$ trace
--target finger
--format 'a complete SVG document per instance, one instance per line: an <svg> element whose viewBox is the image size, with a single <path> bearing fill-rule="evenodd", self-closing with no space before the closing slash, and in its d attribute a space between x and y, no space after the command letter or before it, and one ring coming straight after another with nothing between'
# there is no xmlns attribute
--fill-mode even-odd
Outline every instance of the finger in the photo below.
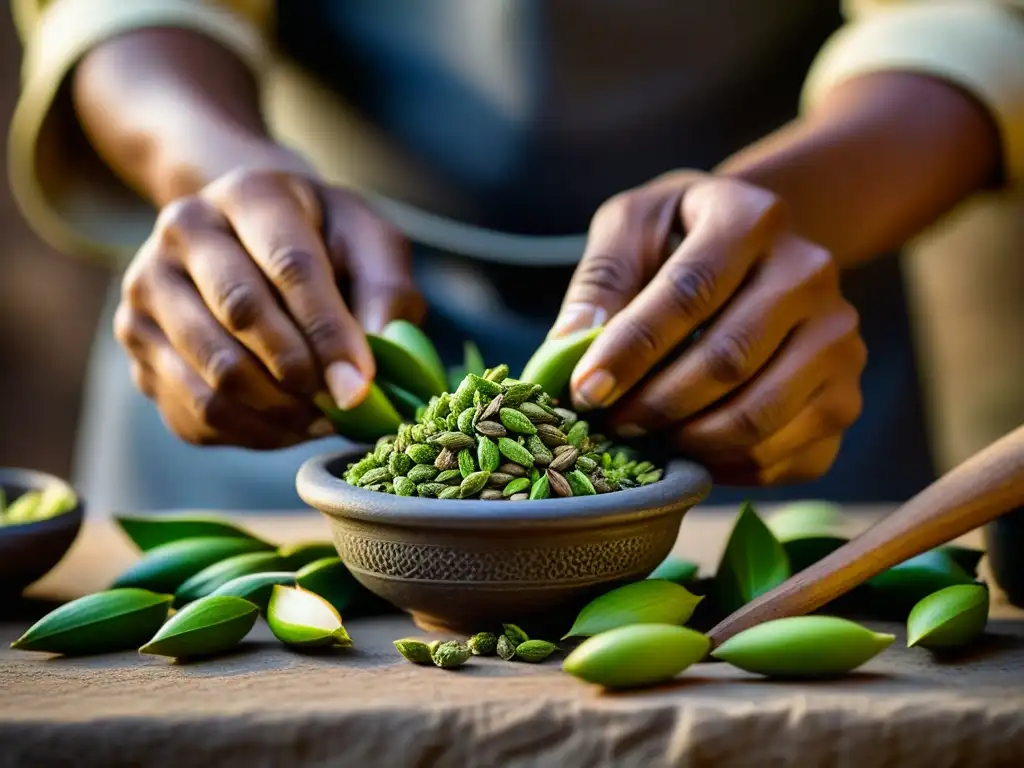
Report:
<svg viewBox="0 0 1024 768"><path fill-rule="evenodd" d="M379 332L390 320L403 319L418 323L424 315L425 304L413 281L408 242L400 233L371 211L353 195L343 190L331 189L324 192L323 201L325 216L324 228L329 256L337 272L343 271L350 277L352 288L352 305L355 316L364 329L371 332Z"/></svg>
<svg viewBox="0 0 1024 768"><path fill-rule="evenodd" d="M844 370L859 376L867 355L857 332L857 313L844 301L835 312L799 327L776 356L751 383L736 395L693 420L675 434L675 443L682 451L697 454L747 448L761 443L795 418L828 376Z"/></svg>
<svg viewBox="0 0 1024 768"><path fill-rule="evenodd" d="M777 242L770 257L755 267L746 283L695 343L678 359L627 395L612 418L612 428L623 437L637 437L665 425L691 418L739 388L756 375L780 347L796 325L819 307L817 284L833 280L835 269L830 255L819 247L796 238L787 238L782 242Z"/></svg>
<svg viewBox="0 0 1024 768"><path fill-rule="evenodd" d="M364 399L375 374L375 365L362 329L349 312L340 294L320 231L320 207L312 187L300 179L276 174L242 174L227 178L208 189L208 193L225 214L244 247L275 288L314 352L329 390L339 408L350 410Z"/></svg>
<svg viewBox="0 0 1024 768"><path fill-rule="evenodd" d="M610 406L635 384L667 354L721 308L734 293L757 258L767 254L767 246L778 225L779 207L775 197L767 192L728 180L717 179L692 186L682 200L682 215L687 234L682 243L634 300L613 318L576 367L571 381L575 405L583 409Z"/></svg>
<svg viewBox="0 0 1024 768"><path fill-rule="evenodd" d="M781 461L769 467L762 467L749 463L724 463L707 465L716 483L735 486L768 486L809 482L824 476L833 465L840 451L841 441L840 436L830 436L813 442Z"/></svg>

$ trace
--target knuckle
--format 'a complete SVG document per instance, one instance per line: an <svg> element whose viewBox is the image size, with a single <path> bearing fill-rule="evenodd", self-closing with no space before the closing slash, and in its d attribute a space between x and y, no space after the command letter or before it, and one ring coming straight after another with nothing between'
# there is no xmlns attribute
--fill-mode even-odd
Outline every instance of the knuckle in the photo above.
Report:
<svg viewBox="0 0 1024 768"><path fill-rule="evenodd" d="M265 194L268 188L279 186L283 176L279 171L261 169L239 168L228 172L215 181L212 188L216 198L225 201L240 201L251 197Z"/></svg>
<svg viewBox="0 0 1024 768"><path fill-rule="evenodd" d="M714 304L718 280L716 270L705 262L696 261L669 265L665 271L665 279L672 312L689 321L704 320L710 313Z"/></svg>
<svg viewBox="0 0 1024 768"><path fill-rule="evenodd" d="M245 367L243 359L232 350L221 347L209 354L205 360L205 367L208 381L215 392L231 392L237 390L245 374Z"/></svg>
<svg viewBox="0 0 1024 768"><path fill-rule="evenodd" d="M778 408L773 397L766 397L753 404L738 405L730 410L726 423L725 431L730 437L730 442L741 445L754 445L769 437L772 432L775 421L775 414Z"/></svg>
<svg viewBox="0 0 1024 768"><path fill-rule="evenodd" d="M255 325L260 316L260 300L252 285L240 282L228 285L218 299L220 314L227 329L234 333L244 332Z"/></svg>
<svg viewBox="0 0 1024 768"><path fill-rule="evenodd" d="M145 368L137 363L133 363L130 370L133 384L137 390L150 399L155 398L155 384L151 375Z"/></svg>
<svg viewBox="0 0 1024 768"><path fill-rule="evenodd" d="M752 368L752 362L755 354L756 344L750 331L742 328L735 328L727 331L716 341L712 343L707 354L706 366L709 376L719 383L731 385L745 381Z"/></svg>
<svg viewBox="0 0 1024 768"><path fill-rule="evenodd" d="M121 284L121 295L124 302L133 307L139 307L144 303L146 294L146 262L140 257L136 257L124 274Z"/></svg>
<svg viewBox="0 0 1024 768"><path fill-rule="evenodd" d="M277 357L270 362L271 373L287 391L305 391L312 386L315 380L315 370L312 360L307 355L291 354L285 354Z"/></svg>
<svg viewBox="0 0 1024 768"><path fill-rule="evenodd" d="M632 192L620 192L607 199L599 206L592 219L592 228L617 228L625 225L636 212L639 205L638 196Z"/></svg>
<svg viewBox="0 0 1024 768"><path fill-rule="evenodd" d="M125 348L130 349L135 345L139 324L138 318L134 311L127 305L123 303L118 306L113 319L113 331L115 339Z"/></svg>
<svg viewBox="0 0 1024 768"><path fill-rule="evenodd" d="M339 318L327 315L318 315L307 322L304 328L305 334L311 344L318 349L328 349L338 346L344 334L344 329Z"/></svg>
<svg viewBox="0 0 1024 768"><path fill-rule="evenodd" d="M212 218L212 212L208 204L202 198L193 195L176 199L164 206L157 218L156 228L164 240L176 240L185 232L209 225Z"/></svg>
<svg viewBox="0 0 1024 768"><path fill-rule="evenodd" d="M217 419L218 413L218 404L216 394L211 390L205 388L200 391L192 392L190 396L189 406L189 410L194 416L200 424L212 426ZM196 430L197 433L202 430Z"/></svg>
<svg viewBox="0 0 1024 768"><path fill-rule="evenodd" d="M267 268L272 281L284 288L291 288L305 284L314 279L317 270L314 256L309 251L289 245L275 247L268 256Z"/></svg>
<svg viewBox="0 0 1024 768"><path fill-rule="evenodd" d="M646 359L655 356L659 356L663 348L661 337L648 318L629 315L620 315L622 326L622 334L628 341L629 348Z"/></svg>
<svg viewBox="0 0 1024 768"><path fill-rule="evenodd" d="M605 251L601 251L588 256L579 266L579 282L583 285L602 292L617 293L635 282L635 268L629 260L613 253Z"/></svg>
<svg viewBox="0 0 1024 768"><path fill-rule="evenodd" d="M806 282L816 288L839 291L839 274L837 265L832 255L827 249L812 243L806 243L802 256L802 263Z"/></svg>

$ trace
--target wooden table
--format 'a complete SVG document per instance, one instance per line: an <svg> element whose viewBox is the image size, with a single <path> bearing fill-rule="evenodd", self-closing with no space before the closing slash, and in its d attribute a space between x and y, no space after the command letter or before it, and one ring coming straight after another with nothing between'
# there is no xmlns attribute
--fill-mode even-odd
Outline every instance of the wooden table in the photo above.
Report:
<svg viewBox="0 0 1024 768"><path fill-rule="evenodd" d="M997 601L986 640L968 655L939 663L924 649L905 649L903 627L882 624L899 635L897 643L857 673L836 681L797 684L767 681L720 664L700 664L669 685L630 694L605 694L562 673L556 661L532 666L481 658L454 672L410 665L397 656L390 641L417 632L408 619L396 616L346 621L356 649L312 656L279 646L261 622L238 653L201 663L175 664L129 652L85 659L50 658L6 649L33 616L0 624L0 765L155 766L355 765L591 766L722 765L894 765L905 766L1024 765L1024 613ZM31 592L36 596L64 599L104 587L136 555L108 520L92 520L65 561ZM675 551L713 570L732 521L732 510L696 509L686 519ZM239 522L279 542L327 537L327 525L315 512L286 515L242 515ZM864 526L883 510L854 511Z"/></svg>

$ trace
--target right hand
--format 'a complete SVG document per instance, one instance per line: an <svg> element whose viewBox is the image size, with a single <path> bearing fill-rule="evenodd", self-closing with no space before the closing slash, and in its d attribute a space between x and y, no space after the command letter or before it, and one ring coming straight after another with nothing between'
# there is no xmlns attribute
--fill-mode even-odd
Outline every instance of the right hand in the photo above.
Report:
<svg viewBox="0 0 1024 768"><path fill-rule="evenodd" d="M375 375L375 364L364 335L399 317L418 322L425 306L411 279L408 246L400 234L370 211L354 194L293 173L237 169L193 195L175 200L161 211L154 232L139 251L124 276L122 298L115 317L115 336L130 354L134 384L156 403L168 428L190 444L229 445L273 450L331 433L331 428L311 403L312 396L326 388L343 410L361 403ZM340 282L350 287L351 306L342 297Z"/></svg>

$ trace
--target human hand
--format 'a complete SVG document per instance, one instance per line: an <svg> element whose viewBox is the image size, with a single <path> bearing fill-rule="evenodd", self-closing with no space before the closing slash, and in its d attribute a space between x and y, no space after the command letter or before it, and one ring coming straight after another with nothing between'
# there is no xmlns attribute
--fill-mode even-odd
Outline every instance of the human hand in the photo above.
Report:
<svg viewBox="0 0 1024 768"><path fill-rule="evenodd" d="M275 449L333 432L312 404L312 396L325 387L343 410L361 403L376 373L363 330L378 330L392 318L420 319L424 305L412 282L406 242L395 230L374 215L354 194L290 172L239 170L226 175L192 196L177 199L161 211L153 234L141 248L126 273L114 333L130 355L134 384L156 403L169 428L189 443ZM338 285L343 282L350 288L351 304L347 304Z"/></svg>
<svg viewBox="0 0 1024 768"><path fill-rule="evenodd" d="M649 432L663 432L673 448L709 467L718 482L740 485L764 485L806 481L823 475L835 461L843 431L858 418L862 405L859 380L867 358L855 310L840 294L837 269L829 253L788 229L783 203L772 193L735 180L696 172L676 172L612 198L599 209L591 224L586 252L574 276L552 336L602 324L607 326L576 367L570 387L577 408L610 408L610 429L623 437L638 437ZM700 329L700 338L679 350Z"/></svg>

